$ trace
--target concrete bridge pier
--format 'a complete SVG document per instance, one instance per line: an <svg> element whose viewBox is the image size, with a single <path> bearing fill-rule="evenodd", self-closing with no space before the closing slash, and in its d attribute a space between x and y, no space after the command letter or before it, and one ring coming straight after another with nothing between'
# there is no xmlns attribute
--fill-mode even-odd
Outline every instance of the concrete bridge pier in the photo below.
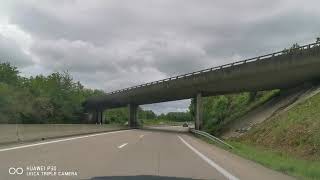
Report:
<svg viewBox="0 0 320 180"><path fill-rule="evenodd" d="M134 128L136 128L138 126L137 119L137 115L138 105L130 103L129 105L128 103L128 109L129 113L128 120L129 127Z"/></svg>
<svg viewBox="0 0 320 180"><path fill-rule="evenodd" d="M98 118L97 123L99 124L103 124L103 110L99 110L98 113Z"/></svg>
<svg viewBox="0 0 320 180"><path fill-rule="evenodd" d="M202 95L201 93L197 93L195 104L196 108L195 106L196 113L195 111L195 129L197 130L201 130L202 128L203 122L202 113L203 115Z"/></svg>
<svg viewBox="0 0 320 180"><path fill-rule="evenodd" d="M103 110L99 110L97 109L93 111L92 114L91 122L97 124L103 124Z"/></svg>

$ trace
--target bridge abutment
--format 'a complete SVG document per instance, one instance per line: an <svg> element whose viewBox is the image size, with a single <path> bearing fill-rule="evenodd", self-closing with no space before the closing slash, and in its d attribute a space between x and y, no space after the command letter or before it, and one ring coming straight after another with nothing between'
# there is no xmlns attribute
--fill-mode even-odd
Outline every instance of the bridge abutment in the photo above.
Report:
<svg viewBox="0 0 320 180"><path fill-rule="evenodd" d="M195 128L196 130L200 130L202 129L203 121L203 117L202 119L203 115L202 95L201 93L197 93L195 104L196 107L195 108L196 111L195 116Z"/></svg>
<svg viewBox="0 0 320 180"><path fill-rule="evenodd" d="M129 127L134 128L136 128L138 126L137 119L137 115L138 105L134 104L128 104L129 117L127 118L129 118L128 121Z"/></svg>

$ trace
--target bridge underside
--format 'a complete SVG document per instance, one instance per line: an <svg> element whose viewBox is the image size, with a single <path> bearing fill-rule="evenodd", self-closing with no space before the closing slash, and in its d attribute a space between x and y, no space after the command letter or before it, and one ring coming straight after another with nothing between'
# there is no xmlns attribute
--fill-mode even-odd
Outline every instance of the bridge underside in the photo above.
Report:
<svg viewBox="0 0 320 180"><path fill-rule="evenodd" d="M296 86L305 82L319 79L320 75L320 47L307 50L302 50L296 53L272 57L245 63L215 70L192 75L181 78L128 90L117 93L104 95L105 96L91 98L86 102L85 106L88 111L93 111L126 106L133 104L136 106L140 105L193 98L197 98L197 104L196 127L201 129L201 116L202 112L201 97L249 91L255 91L277 89L284 89Z"/></svg>

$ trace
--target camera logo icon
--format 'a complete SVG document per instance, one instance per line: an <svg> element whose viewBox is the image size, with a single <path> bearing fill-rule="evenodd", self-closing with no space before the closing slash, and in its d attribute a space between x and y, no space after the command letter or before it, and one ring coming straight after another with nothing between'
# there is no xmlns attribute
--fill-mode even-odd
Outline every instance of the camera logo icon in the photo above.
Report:
<svg viewBox="0 0 320 180"><path fill-rule="evenodd" d="M22 175L24 171L23 168L19 167L18 168L10 167L9 170L9 174L12 175L17 175L15 174L19 175Z"/></svg>

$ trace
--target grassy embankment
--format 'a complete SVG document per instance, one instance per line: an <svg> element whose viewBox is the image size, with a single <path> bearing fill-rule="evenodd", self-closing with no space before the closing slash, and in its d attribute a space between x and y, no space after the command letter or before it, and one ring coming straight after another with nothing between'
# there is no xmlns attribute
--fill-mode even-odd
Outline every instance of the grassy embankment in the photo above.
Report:
<svg viewBox="0 0 320 180"><path fill-rule="evenodd" d="M269 119L251 130L245 135L240 138L234 139L228 142L236 148L231 151L239 155L257 162L267 167L299 178L300 179L320 179L320 93L297 105L288 111Z"/></svg>
<svg viewBox="0 0 320 180"><path fill-rule="evenodd" d="M231 141L233 142L228 142L235 148L231 151L241 156L254 161L267 167L298 178L301 179L320 179L320 162L318 161L304 160L306 159L299 158L285 152L269 148L265 148L265 147L248 144L241 142Z"/></svg>
<svg viewBox="0 0 320 180"><path fill-rule="evenodd" d="M225 95L208 97L204 98L203 106L204 108L203 116L204 122L203 130L214 135L218 136L225 131L228 124L236 121L240 119L244 115L253 109L263 104L276 96L280 95L280 90L274 90L272 91L261 91L252 96L251 93L244 93ZM193 107L194 105L190 106Z"/></svg>
<svg viewBox="0 0 320 180"><path fill-rule="evenodd" d="M275 97L280 95L281 91L277 89L277 90L266 91L262 91L260 97L257 98L253 101L252 102L241 106L228 116L225 121L225 125L226 124L239 119L250 111L265 103ZM248 101L248 99L245 100Z"/></svg>
<svg viewBox="0 0 320 180"><path fill-rule="evenodd" d="M288 111L272 118L253 129L247 134L241 138L237 139L238 143L234 142L233 144L242 150L241 154L251 159L254 159L263 164L274 169L299 177L307 179L320 179L320 94L318 94L297 105ZM252 147L258 147L256 150Z"/></svg>

